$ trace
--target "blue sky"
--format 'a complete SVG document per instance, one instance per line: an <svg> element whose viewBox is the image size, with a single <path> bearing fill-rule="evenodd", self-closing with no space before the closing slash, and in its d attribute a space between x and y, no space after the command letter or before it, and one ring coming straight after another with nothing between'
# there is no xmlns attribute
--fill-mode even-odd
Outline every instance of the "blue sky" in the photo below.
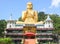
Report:
<svg viewBox="0 0 60 44"><path fill-rule="evenodd" d="M1 19L9 20L9 18L12 13L12 19L17 19L21 16L22 16L21 12L22 14L22 11L26 10L26 6L27 2L32 2L33 4L33 9L39 12L40 10L40 12L43 11L46 13L52 14L56 14L60 15L60 0L0 0L0 19Z"/></svg>

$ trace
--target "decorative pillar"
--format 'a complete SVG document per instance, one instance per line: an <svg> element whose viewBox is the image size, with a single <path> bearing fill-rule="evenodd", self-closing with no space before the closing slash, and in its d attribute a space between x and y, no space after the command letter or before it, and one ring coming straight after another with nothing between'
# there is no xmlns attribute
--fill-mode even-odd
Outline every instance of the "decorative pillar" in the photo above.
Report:
<svg viewBox="0 0 60 44"><path fill-rule="evenodd" d="M50 44L50 40L49 43Z"/></svg>
<svg viewBox="0 0 60 44"><path fill-rule="evenodd" d="M21 44L23 44L24 40L25 39L22 39Z"/></svg>
<svg viewBox="0 0 60 44"><path fill-rule="evenodd" d="M38 44L38 40L36 38L36 44Z"/></svg>
<svg viewBox="0 0 60 44"><path fill-rule="evenodd" d="M6 38L7 31L5 29L4 33L4 35L5 33L4 38Z"/></svg>

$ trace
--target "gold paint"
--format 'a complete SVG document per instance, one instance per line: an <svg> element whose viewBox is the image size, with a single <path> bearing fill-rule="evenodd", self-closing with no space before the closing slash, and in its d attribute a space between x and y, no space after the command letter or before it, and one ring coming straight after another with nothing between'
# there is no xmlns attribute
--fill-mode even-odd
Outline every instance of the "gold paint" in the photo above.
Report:
<svg viewBox="0 0 60 44"><path fill-rule="evenodd" d="M27 26L25 26L23 30L25 34L25 32L31 32L36 33L36 27L31 26L33 27L29 26L31 27Z"/></svg>
<svg viewBox="0 0 60 44"><path fill-rule="evenodd" d="M27 5L27 9L26 10L22 12L22 20L25 22L19 21L17 21L16 24L43 24L44 22L43 21L37 22L38 20L38 15L37 11L33 10L33 4L30 2L28 2Z"/></svg>
<svg viewBox="0 0 60 44"><path fill-rule="evenodd" d="M34 11L33 8L33 4L30 2L28 2L27 5L27 10L23 11L22 14L22 20L25 22L18 21L15 23L20 24L27 24L25 23L29 24L33 24L37 22L38 20L38 15L37 11Z"/></svg>

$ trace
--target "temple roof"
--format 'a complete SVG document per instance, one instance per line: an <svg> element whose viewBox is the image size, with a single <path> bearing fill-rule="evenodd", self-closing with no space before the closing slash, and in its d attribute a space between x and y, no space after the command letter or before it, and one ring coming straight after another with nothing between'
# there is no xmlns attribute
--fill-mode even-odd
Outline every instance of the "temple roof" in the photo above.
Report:
<svg viewBox="0 0 60 44"><path fill-rule="evenodd" d="M52 20L49 15L48 15L46 20L44 21L52 21Z"/></svg>

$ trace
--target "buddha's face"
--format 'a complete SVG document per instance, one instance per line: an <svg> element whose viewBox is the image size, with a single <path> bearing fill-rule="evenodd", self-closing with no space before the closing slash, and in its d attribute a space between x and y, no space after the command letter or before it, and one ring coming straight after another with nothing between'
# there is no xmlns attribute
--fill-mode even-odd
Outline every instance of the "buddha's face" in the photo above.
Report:
<svg viewBox="0 0 60 44"><path fill-rule="evenodd" d="M27 5L27 9L32 9L32 7L33 7L31 2L28 2Z"/></svg>

